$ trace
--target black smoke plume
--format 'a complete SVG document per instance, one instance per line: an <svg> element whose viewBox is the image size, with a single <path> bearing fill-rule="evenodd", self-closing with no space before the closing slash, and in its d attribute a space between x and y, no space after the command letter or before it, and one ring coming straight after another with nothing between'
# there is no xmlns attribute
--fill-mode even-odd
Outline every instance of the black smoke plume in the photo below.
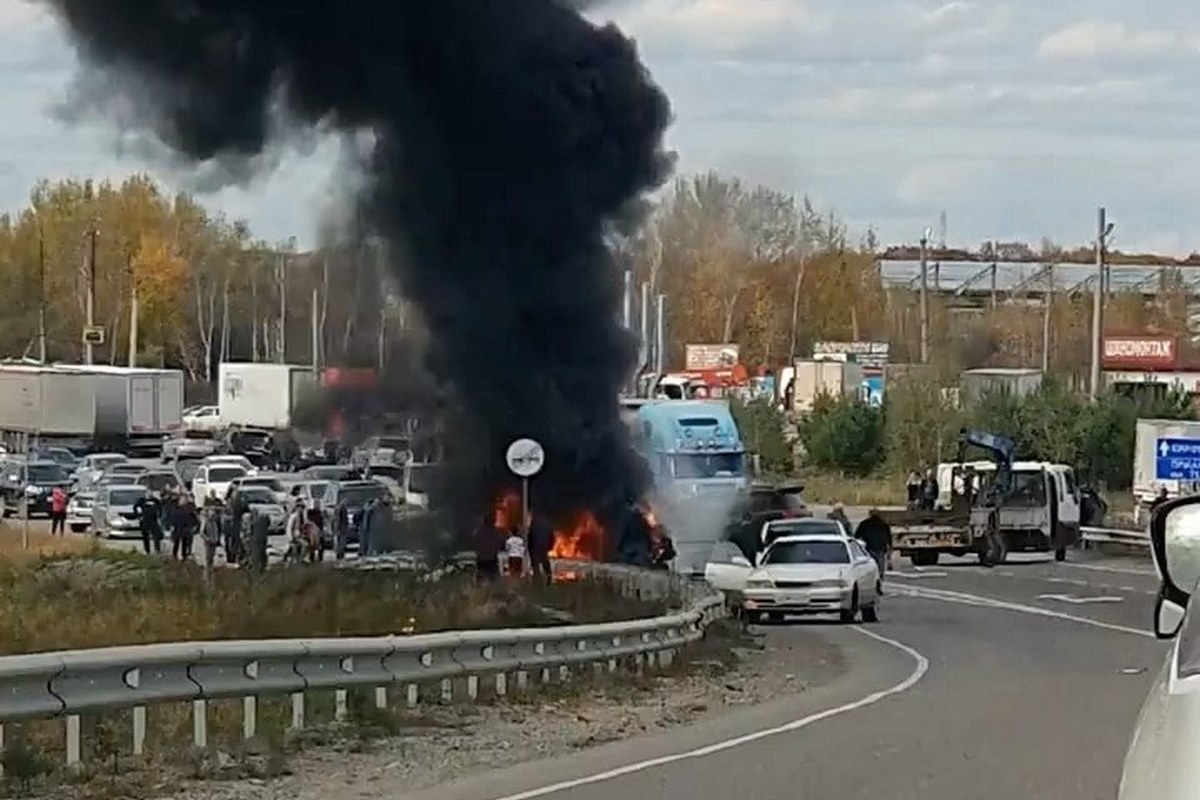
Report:
<svg viewBox="0 0 1200 800"><path fill-rule="evenodd" d="M502 454L513 437L540 439L547 452L546 469L534 484L534 498L550 511L589 507L614 520L615 509L645 490L644 466L633 456L618 414L617 393L634 368L637 346L617 322L622 282L604 239L637 213L638 199L663 182L671 164L660 143L670 115L668 100L650 79L630 41L613 26L596 26L579 15L579 0L43 0L68 29L82 59L87 106L142 127L199 170L243 176L270 162L279 142L320 129L374 142L362 163L356 202L365 224L389 242L401 291L419 305L430 333L429 368L453 398L461 501L475 513L509 477Z"/></svg>

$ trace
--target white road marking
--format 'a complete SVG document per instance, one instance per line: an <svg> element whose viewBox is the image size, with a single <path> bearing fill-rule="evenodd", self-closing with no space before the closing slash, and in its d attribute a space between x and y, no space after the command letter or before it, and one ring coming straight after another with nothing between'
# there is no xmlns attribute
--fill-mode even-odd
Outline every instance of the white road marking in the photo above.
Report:
<svg viewBox="0 0 1200 800"><path fill-rule="evenodd" d="M942 571L920 571L912 572L890 571L886 574L899 577L920 579L921 578L934 578L947 577L949 573Z"/></svg>
<svg viewBox="0 0 1200 800"><path fill-rule="evenodd" d="M1140 569L1112 566L1097 564L1086 564L1067 561L1068 562L1060 562L1058 566L1063 566L1071 568L1140 576L1157 577L1157 572L1153 569Z"/></svg>
<svg viewBox="0 0 1200 800"><path fill-rule="evenodd" d="M899 590L897 594L974 606L995 608L1077 623L1151 639L1156 638L1151 631L1119 625L1030 605L1009 602L981 596L952 591L896 584L894 588ZM891 591L893 587L884 586Z"/></svg>
<svg viewBox="0 0 1200 800"><path fill-rule="evenodd" d="M570 779L498 798L495 800L528 800L583 786L602 782L684 760L700 758L747 744L765 738L802 729L823 720L874 704L886 698L906 691L918 683L928 671L929 662L921 653L906 645L860 627L852 628L873 639L902 651L915 661L914 671L901 682L852 702L798 719L776 727L764 729L691 750L637 762L585 776Z"/></svg>
<svg viewBox="0 0 1200 800"><path fill-rule="evenodd" d="M1037 599L1050 600L1055 600L1067 603L1074 604L1105 603L1118 603L1123 602L1123 598L1112 596L1079 597L1071 595L1059 594L1040 594Z"/></svg>
<svg viewBox="0 0 1200 800"><path fill-rule="evenodd" d="M1087 580L1056 577L1047 577L1043 579L1047 581L1047 582L1060 583L1078 586L1089 586Z"/></svg>

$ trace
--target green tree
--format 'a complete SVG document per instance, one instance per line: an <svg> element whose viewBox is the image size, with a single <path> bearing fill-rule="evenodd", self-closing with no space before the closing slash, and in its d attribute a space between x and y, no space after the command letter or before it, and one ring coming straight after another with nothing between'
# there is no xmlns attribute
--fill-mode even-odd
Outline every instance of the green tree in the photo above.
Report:
<svg viewBox="0 0 1200 800"><path fill-rule="evenodd" d="M772 476L788 476L794 472L795 460L791 445L785 440L782 416L770 400L758 399L747 402L735 399L731 403L731 410L743 441L749 453L758 456L762 472Z"/></svg>
<svg viewBox="0 0 1200 800"><path fill-rule="evenodd" d="M855 398L822 396L818 398L811 412L802 419L799 426L800 437L805 449L808 463L818 467L836 469L855 475L866 475L882 464L885 456L883 416L881 409L869 405Z"/></svg>

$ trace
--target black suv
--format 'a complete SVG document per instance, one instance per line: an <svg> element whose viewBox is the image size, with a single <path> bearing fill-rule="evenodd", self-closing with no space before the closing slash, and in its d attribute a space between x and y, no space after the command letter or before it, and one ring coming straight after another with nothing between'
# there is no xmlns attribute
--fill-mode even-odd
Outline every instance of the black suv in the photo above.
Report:
<svg viewBox="0 0 1200 800"><path fill-rule="evenodd" d="M766 522L791 517L809 517L811 513L801 498L804 485L796 484L774 485L761 483L751 485L739 498L731 510L724 537L738 545L752 562L759 547L762 527Z"/></svg>
<svg viewBox="0 0 1200 800"><path fill-rule="evenodd" d="M6 517L12 514L49 514L51 494L55 486L69 492L71 480L65 469L55 461L31 461L25 462L13 460L0 464L0 516Z"/></svg>

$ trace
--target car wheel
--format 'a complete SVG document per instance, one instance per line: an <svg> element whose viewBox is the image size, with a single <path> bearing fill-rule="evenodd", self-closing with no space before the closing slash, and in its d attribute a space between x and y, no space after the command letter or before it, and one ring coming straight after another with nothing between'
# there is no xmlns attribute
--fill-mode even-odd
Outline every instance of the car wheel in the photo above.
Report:
<svg viewBox="0 0 1200 800"><path fill-rule="evenodd" d="M775 623L782 623L784 619L784 615L783 612L776 611L768 612L768 618L770 622Z"/></svg>
<svg viewBox="0 0 1200 800"><path fill-rule="evenodd" d="M861 611L861 616L864 623L874 623L878 622L878 608L879 600L878 597L870 604L863 607Z"/></svg>
<svg viewBox="0 0 1200 800"><path fill-rule="evenodd" d="M933 551L915 551L910 556L910 561L913 566L934 566L939 562L940 553Z"/></svg>
<svg viewBox="0 0 1200 800"><path fill-rule="evenodd" d="M762 617L761 612L748 610L744 612L744 616L747 623L756 624L760 622Z"/></svg>
<svg viewBox="0 0 1200 800"><path fill-rule="evenodd" d="M88 526L85 524L71 524L70 528L73 533L83 533L87 530Z"/></svg>
<svg viewBox="0 0 1200 800"><path fill-rule="evenodd" d="M0 495L0 518L5 518L10 517L11 511L6 497Z"/></svg>
<svg viewBox="0 0 1200 800"><path fill-rule="evenodd" d="M1065 562L1066 558L1066 548L1060 548L1055 551L1054 556L1054 560L1057 562Z"/></svg>
<svg viewBox="0 0 1200 800"><path fill-rule="evenodd" d="M851 605L849 609L845 609L840 612L840 622L850 624L855 621L859 613L859 601L857 589L855 589L851 599Z"/></svg>

